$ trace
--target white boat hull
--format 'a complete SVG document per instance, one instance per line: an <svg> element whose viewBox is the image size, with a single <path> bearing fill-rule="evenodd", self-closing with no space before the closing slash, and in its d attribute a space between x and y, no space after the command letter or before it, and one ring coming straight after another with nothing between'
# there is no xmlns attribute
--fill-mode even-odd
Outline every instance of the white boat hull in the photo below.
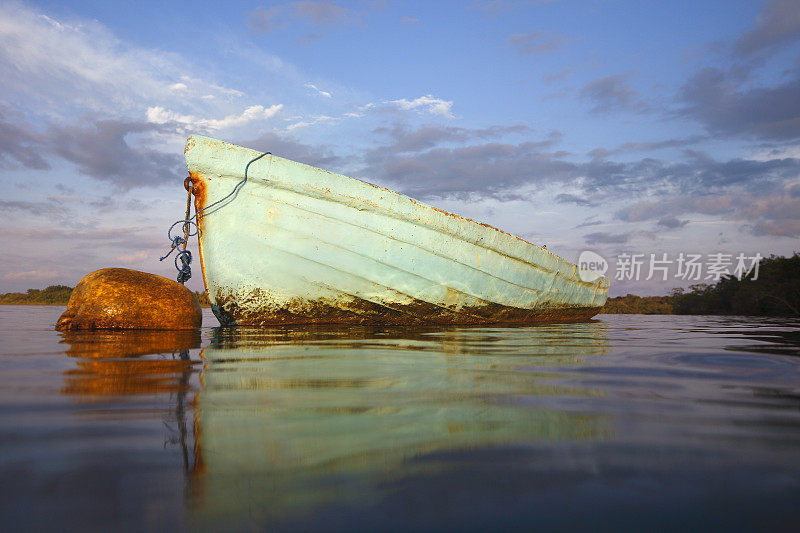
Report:
<svg viewBox="0 0 800 533"><path fill-rule="evenodd" d="M537 246L492 227L445 212L389 190L268 154L249 166L248 181L236 196L198 216L200 256L205 286L216 316L223 325L301 323L417 324L524 323L546 320L585 320L598 312L607 299L609 280L602 276L581 275L577 266ZM187 141L186 158L198 212L229 194L243 176L246 164L260 153L197 135Z"/></svg>

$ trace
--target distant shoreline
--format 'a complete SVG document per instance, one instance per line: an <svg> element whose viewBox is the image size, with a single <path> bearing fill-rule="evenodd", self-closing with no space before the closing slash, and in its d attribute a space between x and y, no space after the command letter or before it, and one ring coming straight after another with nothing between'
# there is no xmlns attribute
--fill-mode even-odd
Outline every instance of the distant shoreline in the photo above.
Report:
<svg viewBox="0 0 800 533"><path fill-rule="evenodd" d="M23 293L10 293L0 294L0 305L44 305L67 306L74 288L64 285L52 285L42 289L29 289ZM204 292L194 291L193 293L202 307L210 307L210 302Z"/></svg>
<svg viewBox="0 0 800 533"><path fill-rule="evenodd" d="M27 306L31 306L35 305L42 306L59 306L66 307L67 303L52 303L30 302L0 302L0 305L8 305Z"/></svg>
<svg viewBox="0 0 800 533"><path fill-rule="evenodd" d="M795 317L800 315L800 253L796 252L788 257L772 256L761 259L756 268L742 277L723 276L713 284L698 283L690 286L688 291L682 288L673 289L671 295L641 297L633 294L609 298L599 314L643 314L780 316ZM53 285L42 289L29 289L24 293L12 293L0 294L0 305L49 305L66 306L74 288L63 285ZM201 307L210 307L210 302L205 292L194 291Z"/></svg>
<svg viewBox="0 0 800 533"><path fill-rule="evenodd" d="M27 302L4 302L0 301L0 306L57 306L66 307L68 303L59 303ZM210 304L206 304L201 301L200 304L202 308L209 308L212 306Z"/></svg>

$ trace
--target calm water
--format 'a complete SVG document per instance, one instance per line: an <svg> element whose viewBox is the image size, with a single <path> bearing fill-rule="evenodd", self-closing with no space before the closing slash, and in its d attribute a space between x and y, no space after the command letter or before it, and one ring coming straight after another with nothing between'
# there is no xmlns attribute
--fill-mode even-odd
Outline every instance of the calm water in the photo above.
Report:
<svg viewBox="0 0 800 533"><path fill-rule="evenodd" d="M56 333L51 329L63 307L0 306L0 517L3 530L284 530L458 530L505 529L718 528L788 530L800 527L800 331L798 322L741 318L604 315L589 323L518 328L212 328L180 333ZM208 312L204 324L217 324Z"/></svg>

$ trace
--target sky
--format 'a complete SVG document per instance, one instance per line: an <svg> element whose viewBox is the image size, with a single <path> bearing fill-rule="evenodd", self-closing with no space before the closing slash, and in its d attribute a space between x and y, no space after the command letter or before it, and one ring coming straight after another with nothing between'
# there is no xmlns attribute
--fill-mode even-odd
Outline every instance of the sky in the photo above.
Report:
<svg viewBox="0 0 800 533"><path fill-rule="evenodd" d="M606 260L613 294L657 295L698 282L711 283L737 259L800 252L800 0L658 2L599 0L351 1L241 2L114 2L98 1L0 3L0 293L76 282L94 269L117 265L175 277L173 264L157 260L168 249L167 229L185 210L183 147L189 134L199 133L369 181L523 237L573 262L588 250ZM698 279L682 271L678 258L693 256L704 268ZM203 288L198 262L189 287ZM640 262L640 274L625 267Z"/></svg>

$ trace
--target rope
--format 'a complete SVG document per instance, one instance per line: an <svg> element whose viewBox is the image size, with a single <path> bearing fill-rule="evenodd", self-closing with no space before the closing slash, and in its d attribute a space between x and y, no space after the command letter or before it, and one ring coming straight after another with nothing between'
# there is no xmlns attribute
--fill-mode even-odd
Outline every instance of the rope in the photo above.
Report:
<svg viewBox="0 0 800 533"><path fill-rule="evenodd" d="M190 264L192 260L191 252L187 250L183 250L175 256L175 266L178 271L177 281L182 284L183 284L190 279L192 274ZM181 260L182 266L178 267L178 260Z"/></svg>
<svg viewBox="0 0 800 533"><path fill-rule="evenodd" d="M183 227L184 233L182 240L183 249L175 256L175 265L178 270L177 282L183 284L191 278L191 269L190 264L192 260L191 252L187 250L188 240L191 229L190 217L191 201L191 187L187 186L192 182L188 178L184 181L187 192L187 199L186 210ZM178 260L181 260L182 266L178 267Z"/></svg>
<svg viewBox="0 0 800 533"><path fill-rule="evenodd" d="M190 176L184 180L184 186L187 191L187 200L185 218L177 221L168 229L168 238L171 243L171 248L159 261L163 261L182 245L182 249L176 254L174 261L175 266L178 271L177 282L183 284L191 278L191 269L192 253L187 249L188 238L198 234L199 230L197 223L198 217L209 214L208 210L213 207L218 206L214 211L226 205L219 205L228 200L234 200L248 179L248 171L251 164L267 155L271 155L271 152L265 152L250 160L246 165L243 179L237 183L229 194L198 211L190 217L192 189ZM182 223L183 235L172 236L173 228ZM192 224L195 228L192 233ZM180 260L181 266L177 265Z"/></svg>
<svg viewBox="0 0 800 533"><path fill-rule="evenodd" d="M206 211L218 205L232 197L235 198L248 179L248 169L251 164L256 161L267 155L271 155L271 152L265 152L249 161L246 166L243 179L235 185L232 191L227 195L221 199L214 202L208 205L196 213L195 216L206 216Z"/></svg>
<svg viewBox="0 0 800 533"><path fill-rule="evenodd" d="M185 181L185 187L187 190L187 204L185 218L174 223L168 230L168 237L171 242L171 247L165 256L161 257L160 262L165 259L181 246L183 247L176 255L174 261L175 266L178 271L178 275L176 279L179 283L183 284L191 278L191 269L190 264L192 260L192 254L187 248L189 237L197 234L197 226L190 216L191 202L191 181L188 177ZM183 232L183 236L178 235L173 237L171 234L174 228L182 223ZM196 227L192 233L192 225ZM177 265L180 260L181 266Z"/></svg>

